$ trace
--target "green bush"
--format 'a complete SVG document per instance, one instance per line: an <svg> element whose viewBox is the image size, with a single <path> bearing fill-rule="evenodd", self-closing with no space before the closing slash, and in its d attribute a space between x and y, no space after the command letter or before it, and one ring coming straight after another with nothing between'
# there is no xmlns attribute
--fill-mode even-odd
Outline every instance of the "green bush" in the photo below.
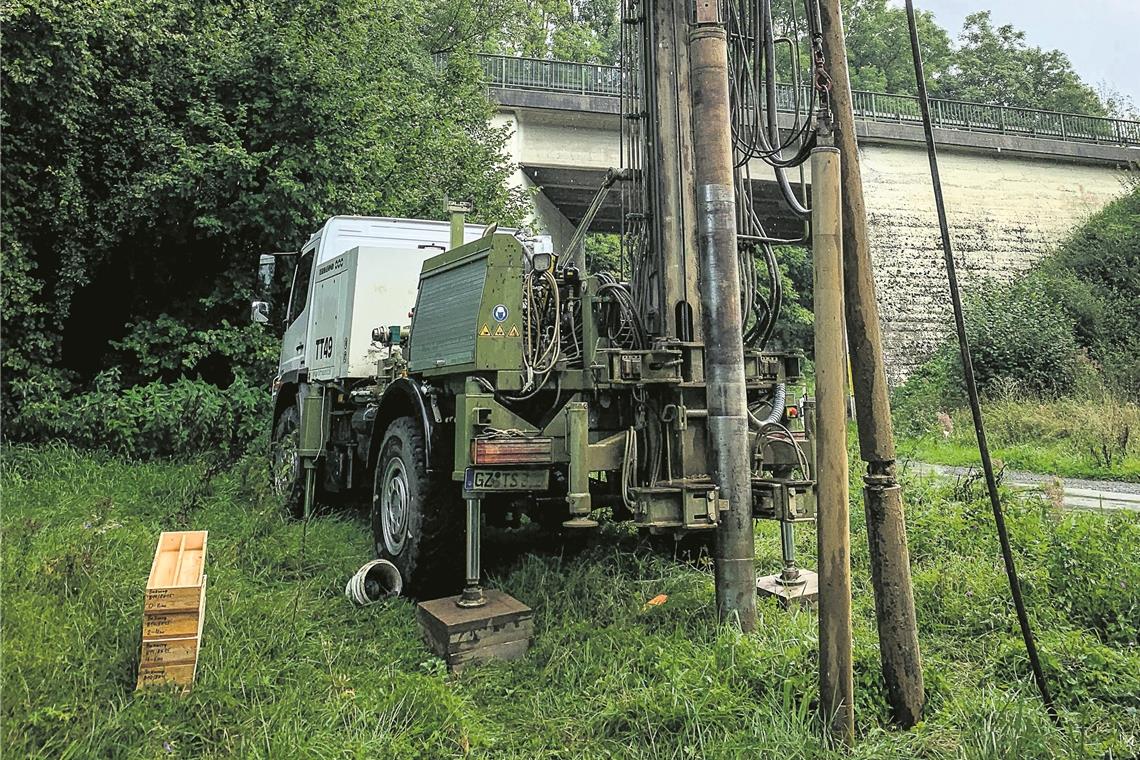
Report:
<svg viewBox="0 0 1140 760"><path fill-rule="evenodd" d="M1140 709L1140 656L1133 651L1113 649L1104 645L1083 631L1045 630L1039 634L1042 667L1052 692L1061 704L1070 709L1077 709L1093 700L1122 706L1126 711ZM1018 637L1010 636L1000 645L993 667L994 675L1015 672L1028 679L1031 673L1023 641Z"/></svg>
<svg viewBox="0 0 1140 760"><path fill-rule="evenodd" d="M991 399L1048 399L1067 395L1111 404L1120 399L1140 399L1140 250L1140 191L1137 187L1088 220L1024 278L1010 284L989 282L966 295L966 323L979 389ZM937 412L964 406L962 370L955 339L950 338L892 395L899 431L914 436L935 430ZM1130 445L1128 426L1107 422L1077 444L1103 468L1117 467Z"/></svg>
<svg viewBox="0 0 1140 760"><path fill-rule="evenodd" d="M939 410L958 406L966 400L960 376L952 374L956 371L956 360L949 346L943 346L925 363L916 369L903 385L893 390L891 403L896 429L901 435L916 436L932 432L936 424L936 415Z"/></svg>
<svg viewBox="0 0 1140 760"><path fill-rule="evenodd" d="M1110 384L1135 398L1140 398L1140 302L1140 187L1136 187L1106 207L1074 232L1059 248L1057 253L1042 262L1031 278L1048 299L1053 301L1073 319L1077 342L1101 369Z"/></svg>
<svg viewBox="0 0 1140 760"><path fill-rule="evenodd" d="M173 457L217 451L236 457L268 429L270 396L266 388L253 385L241 377L224 389L199 380L181 378L169 384L156 381L127 388L119 387L117 372L101 373L89 392L71 396L63 395L59 385L22 386L23 400L5 432L9 440L21 442L64 441L78 448L102 450L132 458Z"/></svg>
<svg viewBox="0 0 1140 760"><path fill-rule="evenodd" d="M1027 280L1010 284L988 283L971 295L966 315L966 325L979 391L985 394L1012 387L1026 393L1048 397L1061 395L1073 390L1078 374L1079 364L1073 319ZM959 354L954 353L955 377L962 377Z"/></svg>
<svg viewBox="0 0 1140 760"><path fill-rule="evenodd" d="M1076 388L1085 366L1073 334L1073 319L1025 281L1009 284L989 282L968 296L966 307L966 326L978 389L984 395L992 397L1018 396L1055 398L1071 392ZM936 412L963 406L966 400L961 359L956 340L951 337L893 393L893 403L900 432L913 436L933 430Z"/></svg>
<svg viewBox="0 0 1140 760"><path fill-rule="evenodd" d="M1135 560L1136 547L1140 545L1140 522L1128 515L1120 514L1104 517L1084 512L1069 512L1060 519L1051 535L1045 563L1049 576L1054 605L1064 610L1071 623L1095 632L1100 639L1108 643L1133 647L1140 646L1140 565Z"/></svg>

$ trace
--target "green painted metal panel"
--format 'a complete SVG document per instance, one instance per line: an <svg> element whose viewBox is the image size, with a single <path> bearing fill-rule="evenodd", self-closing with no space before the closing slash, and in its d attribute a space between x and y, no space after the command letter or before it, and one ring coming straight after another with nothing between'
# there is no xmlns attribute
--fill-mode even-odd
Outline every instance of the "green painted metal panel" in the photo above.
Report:
<svg viewBox="0 0 1140 760"><path fill-rule="evenodd" d="M474 361L479 312L487 271L486 255L475 257L456 266L422 275L412 332L409 370L416 371L464 364Z"/></svg>

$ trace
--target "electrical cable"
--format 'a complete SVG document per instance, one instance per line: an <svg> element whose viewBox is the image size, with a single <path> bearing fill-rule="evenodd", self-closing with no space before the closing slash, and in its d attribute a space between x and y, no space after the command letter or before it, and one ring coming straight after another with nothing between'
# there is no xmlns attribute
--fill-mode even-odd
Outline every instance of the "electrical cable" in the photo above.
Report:
<svg viewBox="0 0 1140 760"><path fill-rule="evenodd" d="M963 310L938 167L937 156L913 1L905 0L913 61L944 257L966 388L989 498L994 516L1006 572L1021 632L1036 684L1047 712L1055 724L1059 724L1059 717L1044 675L1023 598L1001 504L984 427L971 353L966 333Z"/></svg>

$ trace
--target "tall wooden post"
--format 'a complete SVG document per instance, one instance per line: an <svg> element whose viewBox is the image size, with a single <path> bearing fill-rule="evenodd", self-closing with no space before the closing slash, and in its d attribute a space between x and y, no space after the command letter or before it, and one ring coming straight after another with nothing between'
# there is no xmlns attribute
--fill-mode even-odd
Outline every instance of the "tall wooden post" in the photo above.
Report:
<svg viewBox="0 0 1140 760"><path fill-rule="evenodd" d="M840 0L820 0L827 72L832 81L831 104L834 117L834 141L842 156L842 201L844 276L847 329L861 456L867 464L864 497L882 667L894 719L906 728L921 720L924 702L924 689L914 607L904 510L895 471L895 452L887 384L883 362L881 328L876 300L852 104Z"/></svg>
<svg viewBox="0 0 1140 760"><path fill-rule="evenodd" d="M815 312L817 539L818 545L820 688L822 713L834 737L847 745L854 742L848 459L846 444L846 367L843 328L843 267L841 245L840 176L841 155L835 147L816 147L811 154L812 183L813 289Z"/></svg>

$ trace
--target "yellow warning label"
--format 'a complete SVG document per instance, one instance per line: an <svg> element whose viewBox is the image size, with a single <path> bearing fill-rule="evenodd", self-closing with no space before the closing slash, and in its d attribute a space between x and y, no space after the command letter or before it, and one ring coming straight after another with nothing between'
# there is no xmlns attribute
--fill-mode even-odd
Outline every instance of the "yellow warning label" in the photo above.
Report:
<svg viewBox="0 0 1140 760"><path fill-rule="evenodd" d="M518 329L517 325L511 327L508 333L508 337L519 337L520 335L519 329Z"/></svg>
<svg viewBox="0 0 1140 760"><path fill-rule="evenodd" d="M502 337L506 334L501 323L496 328L494 334L497 337Z"/></svg>
<svg viewBox="0 0 1140 760"><path fill-rule="evenodd" d="M490 336L491 334L488 324L484 323L479 332L479 336Z"/></svg>

